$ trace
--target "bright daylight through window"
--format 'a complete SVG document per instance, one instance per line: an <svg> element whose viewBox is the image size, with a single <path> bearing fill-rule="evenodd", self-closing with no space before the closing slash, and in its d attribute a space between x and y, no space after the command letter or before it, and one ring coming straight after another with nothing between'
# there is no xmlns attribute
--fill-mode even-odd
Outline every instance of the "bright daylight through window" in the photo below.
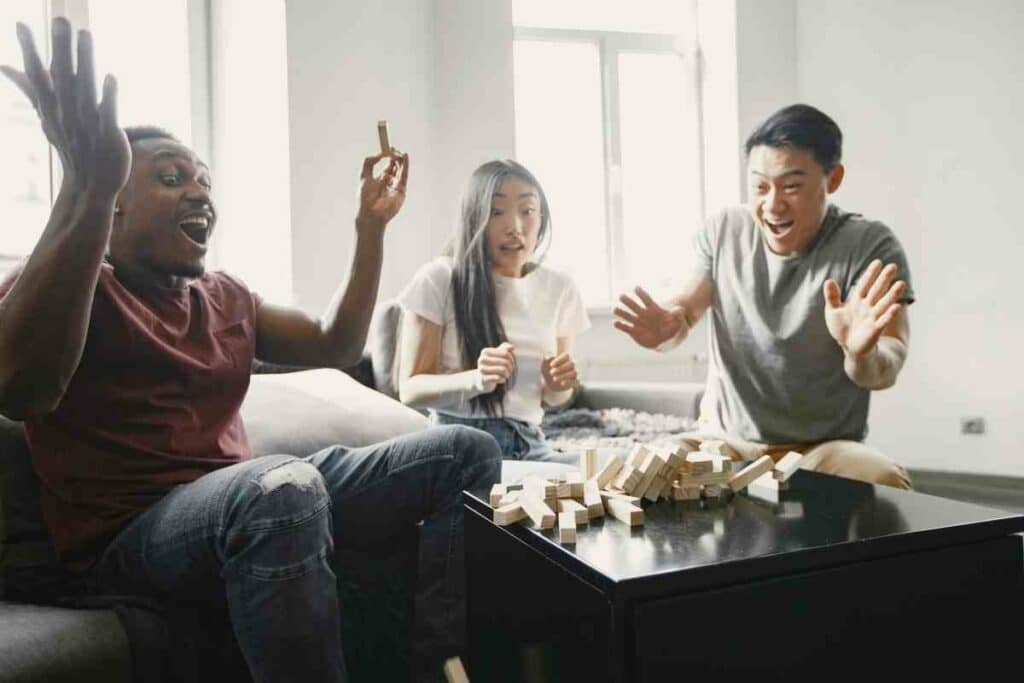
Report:
<svg viewBox="0 0 1024 683"><path fill-rule="evenodd" d="M517 156L543 183L551 201L554 236L548 263L573 275L589 307L607 307L620 292L640 283L657 293L681 282L692 262L692 238L703 217L702 161L697 57L692 2L645 0L623 3L610 0L566 0L556 3L539 0L516 0L514 57Z"/></svg>

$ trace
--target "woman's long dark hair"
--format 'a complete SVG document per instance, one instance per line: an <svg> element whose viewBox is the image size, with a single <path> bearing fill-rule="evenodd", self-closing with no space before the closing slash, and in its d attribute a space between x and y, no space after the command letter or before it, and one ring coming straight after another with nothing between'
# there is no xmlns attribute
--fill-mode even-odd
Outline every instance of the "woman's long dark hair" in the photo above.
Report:
<svg viewBox="0 0 1024 683"><path fill-rule="evenodd" d="M525 267L532 270L541 261L550 241L551 227L550 210L544 191L535 177L523 166L512 160L495 160L482 165L473 172L462 201L458 227L446 251L454 263L451 291L453 299L456 329L460 339L463 364L466 369L475 368L482 348L499 346L507 337L498 314L486 230L490 217L493 197L507 177L516 177L536 189L540 202L541 224L534 260ZM506 385L501 384L493 392L475 397L470 401L475 411L494 417L502 415Z"/></svg>

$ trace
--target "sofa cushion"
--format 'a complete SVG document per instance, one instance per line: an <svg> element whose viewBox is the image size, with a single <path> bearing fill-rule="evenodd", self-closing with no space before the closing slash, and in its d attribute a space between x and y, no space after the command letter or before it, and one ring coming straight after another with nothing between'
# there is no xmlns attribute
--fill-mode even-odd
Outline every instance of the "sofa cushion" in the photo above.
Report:
<svg viewBox="0 0 1024 683"><path fill-rule="evenodd" d="M397 377L397 362L402 311L401 305L394 299L378 303L375 311L368 334L367 346L372 363L374 385L377 390L392 398L398 398Z"/></svg>
<svg viewBox="0 0 1024 683"><path fill-rule="evenodd" d="M249 391L240 411L255 455L288 454L303 456L336 444L355 447L369 445L397 436L422 430L427 427L427 420L423 415L361 384L342 372L322 369L282 374L253 376Z"/></svg>
<svg viewBox="0 0 1024 683"><path fill-rule="evenodd" d="M39 482L33 469L22 425L0 416L0 597L50 594L54 590L67 584L70 576L58 561L42 516L40 499Z"/></svg>
<svg viewBox="0 0 1024 683"><path fill-rule="evenodd" d="M78 610L0 602L0 680L69 682L88 681L129 681L131 677L128 639L117 616L111 610Z"/></svg>

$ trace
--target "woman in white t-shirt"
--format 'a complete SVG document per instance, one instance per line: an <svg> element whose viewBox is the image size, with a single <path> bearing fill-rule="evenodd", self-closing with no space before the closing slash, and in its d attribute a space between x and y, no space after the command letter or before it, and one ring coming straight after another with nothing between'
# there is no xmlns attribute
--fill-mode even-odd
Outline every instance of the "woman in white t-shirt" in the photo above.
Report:
<svg viewBox="0 0 1024 683"><path fill-rule="evenodd" d="M472 175L462 202L459 224L445 255L424 265L399 297L404 312L400 338L399 393L403 404L430 409L433 424L468 424L493 434L508 459L569 460L548 448L540 427L544 406L561 406L572 399L578 384L572 348L575 335L589 327L589 318L578 291L569 277L540 265L544 245L550 242L551 222L547 199L539 183L526 168L511 160L485 162Z"/></svg>

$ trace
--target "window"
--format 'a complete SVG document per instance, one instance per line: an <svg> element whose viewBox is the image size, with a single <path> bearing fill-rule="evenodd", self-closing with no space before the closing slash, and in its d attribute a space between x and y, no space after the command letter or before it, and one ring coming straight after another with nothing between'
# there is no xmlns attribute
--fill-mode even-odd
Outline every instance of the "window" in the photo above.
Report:
<svg viewBox="0 0 1024 683"><path fill-rule="evenodd" d="M25 97L6 77L0 76L0 147L4 155L4 162L0 167L0 209L4 227L0 234L0 271L31 251L47 220L51 201L49 145L40 127L36 113ZM20 67L22 62L20 49L15 36L15 22L20 21L29 26L37 37L43 35L42 29L47 25L46 6L42 0L5 0L0 6L0 63Z"/></svg>
<svg viewBox="0 0 1024 683"><path fill-rule="evenodd" d="M114 73L118 80L118 116L122 126L145 124L159 126L171 132L189 146L193 146L191 101L193 96L190 74L190 48L187 0L88 0L88 27L94 35L96 68L99 79L107 73Z"/></svg>
<svg viewBox="0 0 1024 683"><path fill-rule="evenodd" d="M292 297L290 206L284 0L217 0L3 0L0 4L0 62L21 67L22 62L13 27L20 20L32 28L45 63L49 61L49 16L66 15L75 27L91 29L95 39L97 81L107 73L116 74L119 84L118 115L122 126L149 124L165 128L193 149L211 166L219 215L217 231L206 261L209 268L229 268L267 299L287 303ZM0 146L5 152L0 199L6 228L0 235L0 272L31 252L47 220L60 173L33 109L12 84L0 84ZM257 204L251 201L255 187L268 199Z"/></svg>
<svg viewBox="0 0 1024 683"><path fill-rule="evenodd" d="M118 110L121 125L147 123L162 126L192 146L195 127L205 128L201 115L198 122L193 113L193 96L206 102L206 92L193 93L190 58L190 17L188 0L134 0L130 3L119 0L5 0L0 6L0 62L22 69L22 60L14 29L17 20L31 27L44 63L49 64L49 18L58 13L69 18L76 28L89 28L95 36L98 90L106 73L115 73L119 82ZM0 144L5 151L0 204L7 228L0 236L0 254L7 265L31 252L45 225L55 191L59 185L60 163L53 157L35 113L22 94L4 79L0 94Z"/></svg>
<svg viewBox="0 0 1024 683"><path fill-rule="evenodd" d="M548 262L572 275L590 307L607 307L619 294L639 283L657 294L678 284L692 265L692 238L703 217L702 157L698 76L691 3L662 0L636 0L629 2L567 0L557 3L534 0L516 0L514 53L517 156L542 182L552 207L553 237Z"/></svg>

